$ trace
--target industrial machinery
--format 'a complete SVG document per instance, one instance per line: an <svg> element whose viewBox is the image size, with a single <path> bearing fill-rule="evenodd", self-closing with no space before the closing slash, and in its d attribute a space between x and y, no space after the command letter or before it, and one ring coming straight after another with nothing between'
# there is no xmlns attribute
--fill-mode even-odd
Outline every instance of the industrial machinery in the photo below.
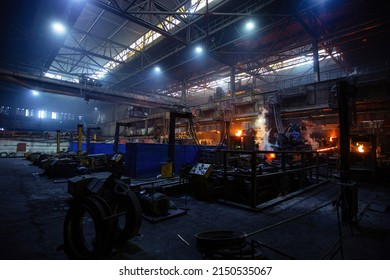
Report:
<svg viewBox="0 0 390 280"><path fill-rule="evenodd" d="M117 154L119 152L118 147L119 143L119 139L120 133L119 134L120 127L125 127L127 128L132 126L132 123L127 123L117 122L116 124L114 142L114 154Z"/></svg>
<svg viewBox="0 0 390 280"><path fill-rule="evenodd" d="M378 167L377 156L377 149L376 136L373 134L350 134L350 157L351 171L354 178L361 176L360 180L369 178L372 182L373 181L377 180L377 171Z"/></svg>
<svg viewBox="0 0 390 280"><path fill-rule="evenodd" d="M162 217L168 215L169 210L170 206L170 200L168 196L160 192L147 191L145 189L139 192L139 196L141 203L142 208L144 215L150 216L153 217Z"/></svg>
<svg viewBox="0 0 390 280"><path fill-rule="evenodd" d="M124 242L136 235L140 229L142 212L139 200L135 194L126 183L118 178L114 174L104 180L89 175L79 176L69 179L68 188L68 192L74 197L68 201L69 207L64 223L64 246L65 252L70 259L90 259L103 258L109 256L115 243L120 242Z"/></svg>
<svg viewBox="0 0 390 280"><path fill-rule="evenodd" d="M289 126L285 129L284 133L279 133L277 142L279 149L286 149L290 150L292 149L296 149L300 147L307 148L303 146L305 142L305 141L302 136L301 132L301 128L298 124L294 123L292 123L288 125Z"/></svg>
<svg viewBox="0 0 390 280"><path fill-rule="evenodd" d="M84 73L79 76L79 84L83 85L84 86L101 87L102 85L100 81L96 79L94 79L88 76Z"/></svg>
<svg viewBox="0 0 390 280"><path fill-rule="evenodd" d="M142 215L142 210L140 202L136 194L130 187L130 181L126 181L119 173L114 172L107 178L103 179L88 175L72 177L68 181L68 192L72 195L72 199L68 200L69 208L64 223L64 246L65 252L70 259L89 259L104 258L111 254L114 245L119 242L124 242L136 235L139 231L141 225ZM120 164L116 157L112 157L113 165Z"/></svg>
<svg viewBox="0 0 390 280"><path fill-rule="evenodd" d="M167 162L164 166L166 170L170 171L170 175L168 173L166 177L171 177L173 176L174 164L174 155L175 135L175 129L176 119L179 118L185 118L190 120L191 123L192 119L192 113L188 112L179 112L171 111L170 114L169 130L168 151L168 158Z"/></svg>
<svg viewBox="0 0 390 280"><path fill-rule="evenodd" d="M190 171L188 176L192 194L196 197L203 199L210 199L213 194L213 188L214 186L212 181L209 177L213 171L213 167L212 164L206 163L199 163L194 165Z"/></svg>
<svg viewBox="0 0 390 280"><path fill-rule="evenodd" d="M72 177L78 174L80 165L79 164L79 160L68 157L61 158L57 157L52 157L49 161L47 165L45 165L46 169L45 170L46 175L50 178L67 178Z"/></svg>
<svg viewBox="0 0 390 280"><path fill-rule="evenodd" d="M112 173L107 177L103 177L88 175L76 176L68 179L68 191L73 197L68 200L69 208L64 223L64 249L67 256L71 259L104 259L110 257L114 246L125 242L139 233L142 218L167 216L170 208L170 201L168 196L160 192L155 188L149 188L131 184L130 178L122 176L123 155L115 154L111 157L109 167Z"/></svg>

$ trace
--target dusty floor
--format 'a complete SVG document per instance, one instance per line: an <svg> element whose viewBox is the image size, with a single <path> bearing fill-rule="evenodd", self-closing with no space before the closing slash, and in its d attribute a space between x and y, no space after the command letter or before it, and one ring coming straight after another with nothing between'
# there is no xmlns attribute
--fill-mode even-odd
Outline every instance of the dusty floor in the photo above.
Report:
<svg viewBox="0 0 390 280"><path fill-rule="evenodd" d="M336 208L330 204L308 214L284 223L280 223L332 201L338 197L340 188L335 182L320 186L297 197L286 201L261 212L253 212L217 202L206 202L184 195L171 198L172 203L178 208L184 207L187 198L187 209L186 213L155 223L143 219L139 234L124 244L117 246L110 258L117 259L181 259L206 259L211 257L197 249L195 234L200 232L223 230L244 232L249 235L244 240L249 244L258 240L265 245L256 251L257 258L276 259L285 259L289 257L296 259L390 259L390 186L386 185L358 184L359 209L358 214L359 221L358 225L341 224L342 238L342 246L334 246L340 238ZM0 259L41 259L45 260L58 259L68 259L63 250L63 225L68 206L65 200L71 197L68 193L66 180L51 179L41 175L42 170L23 158L0 158Z"/></svg>

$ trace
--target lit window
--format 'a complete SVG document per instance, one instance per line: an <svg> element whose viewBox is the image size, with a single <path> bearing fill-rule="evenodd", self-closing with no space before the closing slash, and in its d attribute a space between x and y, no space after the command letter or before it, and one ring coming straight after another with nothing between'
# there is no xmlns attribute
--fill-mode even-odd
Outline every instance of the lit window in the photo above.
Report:
<svg viewBox="0 0 390 280"><path fill-rule="evenodd" d="M57 112L52 112L51 115L51 119L57 119Z"/></svg>
<svg viewBox="0 0 390 280"><path fill-rule="evenodd" d="M62 76L57 74L53 74L48 72L43 75L48 78L62 80Z"/></svg>
<svg viewBox="0 0 390 280"><path fill-rule="evenodd" d="M128 61L132 56L136 54L136 51L140 51L144 49L158 39L162 35L155 31L151 30L144 34L131 45L116 56L115 55L114 60L121 61ZM162 22L157 25L158 28L168 31L178 26L182 22L176 18L172 16L167 16ZM102 69L99 69L97 76L96 74L97 79L103 77L107 73L108 69L112 70L120 64L114 61L110 61L104 65ZM186 12L197 12L206 6L207 3L206 0L191 0L191 7ZM186 11L184 6L181 6L176 12L184 12ZM215 0L208 0L208 4L209 4ZM184 18L187 16L183 16Z"/></svg>

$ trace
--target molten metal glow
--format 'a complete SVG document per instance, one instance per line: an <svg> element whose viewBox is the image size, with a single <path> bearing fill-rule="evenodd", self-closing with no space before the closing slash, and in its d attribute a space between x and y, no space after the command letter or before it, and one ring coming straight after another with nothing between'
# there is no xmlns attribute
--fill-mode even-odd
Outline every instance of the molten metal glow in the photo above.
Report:
<svg viewBox="0 0 390 280"><path fill-rule="evenodd" d="M335 150L338 148L336 147L327 147L329 148L323 148L315 150L318 152L325 152Z"/></svg>
<svg viewBox="0 0 390 280"><path fill-rule="evenodd" d="M266 160L270 162L274 159L276 158L276 154L274 153L267 153L266 156Z"/></svg>
<svg viewBox="0 0 390 280"><path fill-rule="evenodd" d="M234 135L238 136L238 137L242 135L242 130L237 130L236 134Z"/></svg>
<svg viewBox="0 0 390 280"><path fill-rule="evenodd" d="M357 152L364 153L365 152L364 147L364 145L359 145L357 149L359 151Z"/></svg>

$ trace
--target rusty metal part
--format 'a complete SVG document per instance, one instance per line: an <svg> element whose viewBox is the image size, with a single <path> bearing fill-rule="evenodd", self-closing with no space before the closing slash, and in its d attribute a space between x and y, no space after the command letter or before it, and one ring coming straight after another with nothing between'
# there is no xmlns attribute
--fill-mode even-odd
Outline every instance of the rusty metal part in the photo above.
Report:
<svg viewBox="0 0 390 280"><path fill-rule="evenodd" d="M170 201L168 196L164 194L160 193L156 192L158 193L148 194L144 194L140 196L141 205L142 205L144 213L147 215L152 216L163 216L167 215L170 207Z"/></svg>

